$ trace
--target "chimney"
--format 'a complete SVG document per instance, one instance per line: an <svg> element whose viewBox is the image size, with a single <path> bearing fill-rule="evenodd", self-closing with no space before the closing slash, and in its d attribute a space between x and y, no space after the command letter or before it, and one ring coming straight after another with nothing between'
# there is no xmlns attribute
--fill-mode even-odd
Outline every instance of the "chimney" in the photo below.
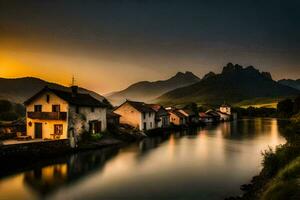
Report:
<svg viewBox="0 0 300 200"><path fill-rule="evenodd" d="M71 86L72 93L72 97L76 97L78 93L78 86L73 86L75 85Z"/></svg>

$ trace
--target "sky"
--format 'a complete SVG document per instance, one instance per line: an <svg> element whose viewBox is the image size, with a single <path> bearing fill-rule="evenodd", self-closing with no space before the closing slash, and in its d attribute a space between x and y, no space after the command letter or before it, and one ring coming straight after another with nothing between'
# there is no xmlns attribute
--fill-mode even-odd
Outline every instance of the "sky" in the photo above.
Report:
<svg viewBox="0 0 300 200"><path fill-rule="evenodd" d="M152 81L166 79L180 71L191 71L200 77L211 71L219 73L224 65L229 62L254 66L262 71L270 71L275 80L283 78L300 78L300 14L299 9L300 1L294 0L246 0L242 1L200 0L99 0L64 0L39 1L27 0L0 0L0 77L8 78L32 76L70 86L73 75L77 84L103 94L122 89L135 82L145 80Z"/></svg>

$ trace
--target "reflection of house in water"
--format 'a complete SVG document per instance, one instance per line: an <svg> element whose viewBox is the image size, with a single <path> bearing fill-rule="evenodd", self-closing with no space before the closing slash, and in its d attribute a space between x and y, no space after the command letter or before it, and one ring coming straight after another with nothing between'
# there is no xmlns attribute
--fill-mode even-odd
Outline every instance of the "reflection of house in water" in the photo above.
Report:
<svg viewBox="0 0 300 200"><path fill-rule="evenodd" d="M72 155L65 159L59 160L57 164L54 164L49 166L33 169L32 171L26 172L24 178L24 182L40 196L44 197L49 195L59 188L65 185L72 183L93 172L101 170L104 166L106 162L117 154L119 150L116 148L112 148L103 150L100 151L86 152Z"/></svg>

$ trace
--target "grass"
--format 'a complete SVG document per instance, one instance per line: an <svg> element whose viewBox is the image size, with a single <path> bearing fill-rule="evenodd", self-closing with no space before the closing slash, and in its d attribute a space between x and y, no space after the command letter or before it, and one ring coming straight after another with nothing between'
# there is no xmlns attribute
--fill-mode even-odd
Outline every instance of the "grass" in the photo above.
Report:
<svg viewBox="0 0 300 200"><path fill-rule="evenodd" d="M281 170L278 173L275 177L267 186L267 188L263 194L262 199L266 200L270 199L275 200L286 199L286 200L295 198L295 195L299 195L300 187L300 180L299 182L300 174L300 155Z"/></svg>

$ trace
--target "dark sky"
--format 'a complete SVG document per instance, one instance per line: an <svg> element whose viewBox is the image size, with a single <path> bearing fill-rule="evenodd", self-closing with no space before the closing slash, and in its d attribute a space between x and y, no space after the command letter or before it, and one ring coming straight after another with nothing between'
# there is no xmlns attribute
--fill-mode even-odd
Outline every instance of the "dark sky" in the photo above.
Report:
<svg viewBox="0 0 300 200"><path fill-rule="evenodd" d="M192 71L200 77L210 71L220 72L221 68L228 62L238 63L244 65L253 65L264 71L270 71L275 79L286 78L300 78L300 1L259 0L243 1L221 1L209 0L205 1L135 0L94 1L90 0L50 1L27 1L0 0L0 68L0 76L6 77L32 75L66 84L70 82L70 78L74 73L81 85L95 89L99 92L106 92L123 88L129 84L139 80L154 80L167 78L178 71Z"/></svg>

